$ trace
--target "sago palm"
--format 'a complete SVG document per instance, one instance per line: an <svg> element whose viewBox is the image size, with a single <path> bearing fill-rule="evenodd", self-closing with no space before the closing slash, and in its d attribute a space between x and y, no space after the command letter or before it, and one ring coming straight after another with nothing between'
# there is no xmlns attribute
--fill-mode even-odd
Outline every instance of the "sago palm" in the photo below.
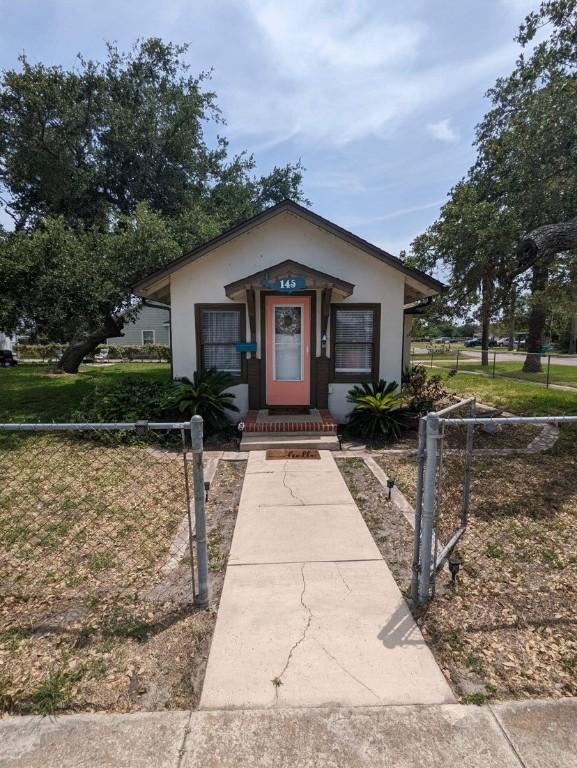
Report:
<svg viewBox="0 0 577 768"><path fill-rule="evenodd" d="M404 397L398 390L397 382L387 382L382 379L375 383L364 383L355 386L347 393L347 401L354 405L353 411L349 414L347 425L351 432L369 438L384 436L398 438L404 425L405 412L402 407L404 403Z"/></svg>
<svg viewBox="0 0 577 768"><path fill-rule="evenodd" d="M208 371L195 371L192 381L184 377L176 395L176 403L180 411L190 417L198 414L203 418L205 435L217 432L227 425L225 411L238 412L238 407L234 404L235 394L227 390L234 385L234 378L228 373L212 370Z"/></svg>

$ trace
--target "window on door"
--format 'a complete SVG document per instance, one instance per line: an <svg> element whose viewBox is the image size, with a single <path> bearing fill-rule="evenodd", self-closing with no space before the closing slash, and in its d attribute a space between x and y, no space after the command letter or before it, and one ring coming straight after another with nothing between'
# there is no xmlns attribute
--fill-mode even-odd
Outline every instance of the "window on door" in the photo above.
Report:
<svg viewBox="0 0 577 768"><path fill-rule="evenodd" d="M378 352L379 348L380 304L372 305L353 305L344 307L337 305L331 306L331 356L333 381L349 382L370 381L378 378L379 366Z"/></svg>
<svg viewBox="0 0 577 768"><path fill-rule="evenodd" d="M302 305L278 305L274 307L274 359L273 378L277 381L302 381L303 377L302 364Z"/></svg>
<svg viewBox="0 0 577 768"><path fill-rule="evenodd" d="M238 343L245 340L245 316L244 305L196 305L197 349L197 359L199 367L204 370L216 370L231 374L235 379L243 380L244 354L237 350Z"/></svg>
<svg viewBox="0 0 577 768"><path fill-rule="evenodd" d="M142 345L155 344L155 334L154 330L142 330Z"/></svg>

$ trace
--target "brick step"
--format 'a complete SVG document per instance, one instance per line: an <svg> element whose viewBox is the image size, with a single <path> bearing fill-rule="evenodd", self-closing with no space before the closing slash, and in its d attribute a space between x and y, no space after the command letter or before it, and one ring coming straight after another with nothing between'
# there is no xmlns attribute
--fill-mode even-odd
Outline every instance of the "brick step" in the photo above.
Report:
<svg viewBox="0 0 577 768"><path fill-rule="evenodd" d="M337 424L328 410L324 409L313 409L313 418L299 418L295 416L280 417L268 416L266 411L249 411L244 421L244 433L258 434L283 433L301 433L331 435L337 435Z"/></svg>
<svg viewBox="0 0 577 768"><path fill-rule="evenodd" d="M248 434L244 431L240 446L240 451L266 450L274 448L312 448L322 450L329 450L333 451L340 450L340 444L336 434L321 434L317 432L301 433L265 434L266 433L256 434L254 433Z"/></svg>

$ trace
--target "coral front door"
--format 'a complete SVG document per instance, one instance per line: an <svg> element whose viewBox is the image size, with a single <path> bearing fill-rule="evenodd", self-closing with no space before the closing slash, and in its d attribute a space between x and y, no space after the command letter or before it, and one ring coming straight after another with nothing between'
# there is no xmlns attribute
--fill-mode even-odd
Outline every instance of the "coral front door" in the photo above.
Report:
<svg viewBox="0 0 577 768"><path fill-rule="evenodd" d="M273 296L265 297L267 405L277 406L310 405L310 316L311 300L309 296Z"/></svg>

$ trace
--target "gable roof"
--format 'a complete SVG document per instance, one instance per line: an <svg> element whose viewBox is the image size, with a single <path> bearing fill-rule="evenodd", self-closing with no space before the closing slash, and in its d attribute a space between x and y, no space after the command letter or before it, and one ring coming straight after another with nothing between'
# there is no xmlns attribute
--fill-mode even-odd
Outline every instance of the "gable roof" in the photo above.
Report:
<svg viewBox="0 0 577 768"><path fill-rule="evenodd" d="M213 250L282 213L289 212L328 232L385 263L397 270L438 292L445 290L446 285L422 271L408 266L400 259L308 209L290 200L285 200L234 226L223 233L180 257L164 267L148 275L136 283L133 287L134 292L144 291L152 284L169 275Z"/></svg>

